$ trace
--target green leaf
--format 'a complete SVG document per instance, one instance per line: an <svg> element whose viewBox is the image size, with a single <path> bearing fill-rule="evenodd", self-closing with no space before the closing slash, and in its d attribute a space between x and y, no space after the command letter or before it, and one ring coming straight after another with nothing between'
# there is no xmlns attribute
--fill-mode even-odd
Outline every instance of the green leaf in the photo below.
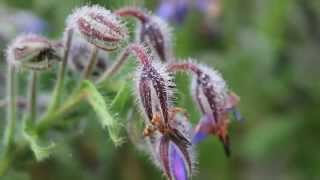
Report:
<svg viewBox="0 0 320 180"><path fill-rule="evenodd" d="M23 135L26 140L27 140L30 146L30 147L34 154L37 160L37 161L41 161L49 157L52 152L52 151L55 146L56 145L52 142L48 144L50 145L40 145L40 142L39 137L34 128L32 128L30 121L24 121L23 128Z"/></svg>
<svg viewBox="0 0 320 180"><path fill-rule="evenodd" d="M116 112L123 114L127 114L125 112L130 108L126 108L130 103L131 102L130 95L131 94L130 87L129 83L125 82L124 81L121 85L120 89L113 100L112 101L110 105L111 109Z"/></svg>
<svg viewBox="0 0 320 180"><path fill-rule="evenodd" d="M103 128L108 128L108 130L110 137L116 146L118 146L122 144L123 143L123 139L120 135L121 125L116 117L114 117L110 111L110 108L105 101L104 98L90 81L84 81L81 85L81 89L87 93L87 99L89 103L92 107L96 113Z"/></svg>

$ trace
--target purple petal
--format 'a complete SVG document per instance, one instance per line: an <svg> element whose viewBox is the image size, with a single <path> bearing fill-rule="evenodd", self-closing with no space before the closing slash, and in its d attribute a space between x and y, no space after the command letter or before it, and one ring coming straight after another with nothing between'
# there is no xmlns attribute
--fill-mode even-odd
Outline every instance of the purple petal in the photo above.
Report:
<svg viewBox="0 0 320 180"><path fill-rule="evenodd" d="M187 180L188 176L188 174L187 170L186 165L182 156L182 154L175 145L171 144L170 155L170 160L172 175L173 176L175 180Z"/></svg>
<svg viewBox="0 0 320 180"><path fill-rule="evenodd" d="M204 115L199 121L195 129L194 137L193 138L192 143L195 144L199 143L200 142L205 139L208 135L213 133L213 126L215 122L213 116L209 115Z"/></svg>
<svg viewBox="0 0 320 180"><path fill-rule="evenodd" d="M193 138L192 143L193 144L197 144L201 142L203 140L208 136L208 133L202 132L203 131L200 131L196 132Z"/></svg>

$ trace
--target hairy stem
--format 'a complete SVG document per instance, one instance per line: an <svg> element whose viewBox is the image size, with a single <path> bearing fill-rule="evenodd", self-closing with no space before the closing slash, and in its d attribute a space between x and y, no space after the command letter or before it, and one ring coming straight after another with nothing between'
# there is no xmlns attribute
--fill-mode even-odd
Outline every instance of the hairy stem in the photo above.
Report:
<svg viewBox="0 0 320 180"><path fill-rule="evenodd" d="M49 116L45 116L45 117L41 119L41 121L37 124L36 131L40 134L44 132L51 127L57 124L63 120L62 116L66 114L65 113L69 112L76 108L79 102L80 102L85 98L87 94L85 92L81 93L76 92L68 98L62 106ZM59 120L60 118L60 121L56 121Z"/></svg>
<svg viewBox="0 0 320 180"><path fill-rule="evenodd" d="M197 65L191 62L183 62L179 63L173 63L168 66L168 70L172 72L181 71L185 71L189 72L188 71L193 73L197 75L201 74L202 72L197 66Z"/></svg>
<svg viewBox="0 0 320 180"><path fill-rule="evenodd" d="M115 15L116 14L120 16L124 17L128 16L129 17L134 17L138 19L143 23L144 23L148 20L148 16L141 10L137 8L133 7L124 7L126 8L121 8L115 11Z"/></svg>
<svg viewBox="0 0 320 180"><path fill-rule="evenodd" d="M148 52L147 53L148 49L146 49L141 45L137 43L132 43L134 44L130 44L120 55L113 65L98 79L96 83L99 84L101 84L108 80L108 78L112 76L119 71L119 70L124 63L128 58L128 57L131 53L137 57L137 61L141 64L145 65L151 63L151 57L149 53Z"/></svg>
<svg viewBox="0 0 320 180"><path fill-rule="evenodd" d="M49 115L53 112L59 107L61 99L61 96L63 89L64 80L69 53L72 40L73 31L71 28L67 33L67 38L66 42L63 56L62 63L59 70L58 77L53 93L52 103L49 106L47 114Z"/></svg>
<svg viewBox="0 0 320 180"><path fill-rule="evenodd" d="M7 123L5 129L4 139L3 144L3 153L1 158L0 169L0 176L4 174L9 166L11 160L10 156L13 146L14 138L14 134L16 123L16 82L15 71L15 67L9 64L8 66L7 87L7 95L9 99L9 101L8 99L9 104L7 108Z"/></svg>
<svg viewBox="0 0 320 180"><path fill-rule="evenodd" d="M110 77L114 75L120 68L128 57L130 53L129 49L128 48L126 49L122 52L118 58L110 68L105 72L102 75L97 81L97 82L95 83L100 84L104 82Z"/></svg>
<svg viewBox="0 0 320 180"><path fill-rule="evenodd" d="M83 72L83 80L86 79L88 79L92 73L93 70L95 66L97 61L98 49L96 46L93 46L90 59L88 64L86 66Z"/></svg>

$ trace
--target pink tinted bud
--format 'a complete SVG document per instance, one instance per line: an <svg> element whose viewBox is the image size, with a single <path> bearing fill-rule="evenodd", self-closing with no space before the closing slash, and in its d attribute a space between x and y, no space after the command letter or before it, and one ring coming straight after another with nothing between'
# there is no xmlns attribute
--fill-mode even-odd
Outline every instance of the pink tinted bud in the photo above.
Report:
<svg viewBox="0 0 320 180"><path fill-rule="evenodd" d="M85 6L75 10L67 19L67 25L68 29L72 29L79 34L85 39L89 42L102 49L109 51L117 49L127 38L127 30L123 23L118 19L118 17L113 14L108 10L104 8L97 5L92 6Z"/></svg>
<svg viewBox="0 0 320 180"><path fill-rule="evenodd" d="M162 115L164 122L168 122L168 116L169 106L173 97L175 84L171 76L164 65L154 62L150 50L138 44L132 44L129 48L132 53L136 56L140 63L139 67L136 74L136 89L139 99L138 99L142 106L142 110L151 122L153 115L153 109L159 109Z"/></svg>
<svg viewBox="0 0 320 180"><path fill-rule="evenodd" d="M59 55L50 41L46 38L39 35L33 34L25 34L19 36L12 41L8 47L6 52L7 54L8 63L10 63L18 67L35 70L43 70L49 68L54 62L59 61L61 57Z"/></svg>
<svg viewBox="0 0 320 180"><path fill-rule="evenodd" d="M192 87L191 92L193 96L195 101L198 105L203 114L208 114L214 117L215 121L219 121L221 119L222 115L226 110L226 107L228 99L228 89L226 83L222 77L219 72L204 65L194 64L196 63L189 62L181 63L177 63L169 65L169 69L172 71L184 71L191 72L193 75Z"/></svg>
<svg viewBox="0 0 320 180"><path fill-rule="evenodd" d="M202 118L199 122L195 130L195 135L193 139L193 143L197 143L210 134L216 135L223 144L226 155L229 156L230 154L230 145L228 131L228 126L229 122L228 111L233 110L239 101L239 97L234 93L228 90L226 83L222 77L219 72L204 65L201 65L190 62L183 63L178 63L172 64L168 67L170 71L185 71L193 73L193 79L191 92L196 103L198 104L199 108L203 114Z"/></svg>

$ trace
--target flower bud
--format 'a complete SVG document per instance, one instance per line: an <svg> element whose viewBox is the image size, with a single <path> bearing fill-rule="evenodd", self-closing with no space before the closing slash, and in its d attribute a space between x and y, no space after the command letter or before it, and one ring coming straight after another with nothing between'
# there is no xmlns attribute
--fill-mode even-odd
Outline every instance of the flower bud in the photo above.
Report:
<svg viewBox="0 0 320 180"><path fill-rule="evenodd" d="M217 135L220 140L223 143L226 155L230 156L230 145L228 133L228 127L229 121L228 112L236 106L239 100L238 96L234 93L228 90L226 83L220 74L220 73L215 70L202 65L195 64L191 62L187 62L185 63L178 63L169 65L169 69L172 71L182 70L190 72L193 74L192 88L191 91L194 99L204 116L199 122L196 128L195 132L195 136L192 142L196 143L200 141L204 138L209 134Z"/></svg>
<svg viewBox="0 0 320 180"><path fill-rule="evenodd" d="M118 17L113 14L108 10L104 9L104 8L97 5L92 6L85 6L75 10L67 19L67 29L72 29L89 42L98 47L105 50L110 51L117 49L127 38L127 30L122 22L118 18Z"/></svg>
<svg viewBox="0 0 320 180"><path fill-rule="evenodd" d="M194 151L193 147L188 145L183 144L180 140L175 138L169 133L156 133L148 138L150 146L150 153L153 158L155 164L160 167L168 179L185 180L189 179L192 175L195 164ZM192 134L192 130L191 125L186 116L183 116L179 114L175 115L170 114L170 118L171 116L170 122L172 122L171 126L180 131L181 135L185 137L189 140L191 140Z"/></svg>
<svg viewBox="0 0 320 180"><path fill-rule="evenodd" d="M137 40L142 43L143 42L147 42L153 49L159 57L162 62L166 62L169 61L172 55L171 48L172 50L171 43L172 45L171 38L171 30L167 23L158 17L153 15L150 15L142 10L138 8L132 7L128 7L120 9L114 13L118 14L120 16L131 16L137 18L140 22L140 26L137 31Z"/></svg>
<svg viewBox="0 0 320 180"><path fill-rule="evenodd" d="M35 70L43 70L48 68L55 62L61 59L61 58L49 40L44 37L38 35L32 34L27 34L25 35L21 35L14 39L8 47L7 50L7 54L8 62L12 64L17 67Z"/></svg>
<svg viewBox="0 0 320 180"><path fill-rule="evenodd" d="M168 118L169 108L171 101L173 97L173 89L175 85L171 76L166 69L164 65L154 62L150 51L141 45L135 44L130 46L130 51L135 54L140 63L139 67L136 74L136 89L139 99L139 101L142 106L143 111L146 115L150 122L154 116L153 111L160 111L164 122L168 123Z"/></svg>

